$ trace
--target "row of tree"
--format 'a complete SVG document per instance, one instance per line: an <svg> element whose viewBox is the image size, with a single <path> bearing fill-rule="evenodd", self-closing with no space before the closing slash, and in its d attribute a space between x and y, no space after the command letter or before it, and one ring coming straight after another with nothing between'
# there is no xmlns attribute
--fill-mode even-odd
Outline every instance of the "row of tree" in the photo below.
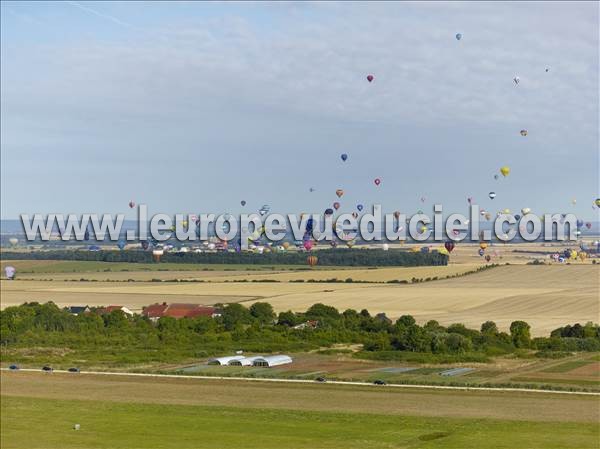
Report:
<svg viewBox="0 0 600 449"><path fill-rule="evenodd" d="M514 320L508 332L501 332L493 321L484 322L480 329L470 329L461 324L453 324L446 327L433 320L420 327L411 315L404 315L394 322L382 314L372 315L366 310L358 311L349 309L341 313L333 307L317 303L302 313L288 311L275 314L271 305L263 302L255 303L248 308L236 303L222 306L220 316L177 319L166 316L154 322L141 315L128 316L119 310L103 314L98 310L76 316L50 302L45 304L31 303L7 308L0 312L0 342L6 347L64 347L73 349L118 348L129 351L176 351L187 356L197 355L200 348L207 355L238 349L261 352L306 350L336 344L362 344L365 351L405 351L436 354L463 354L473 352L490 355L506 354L525 348L559 351L600 351L600 327L590 322L584 325L577 324L554 330L550 337L531 338L529 323Z"/></svg>
<svg viewBox="0 0 600 449"><path fill-rule="evenodd" d="M447 265L449 257L436 251L430 252L415 252L399 250L387 251L380 249L334 248L323 251L314 251L310 253L318 257L318 265L327 266L428 266ZM241 264L306 265L308 253L303 251L272 251L261 254L252 252L205 252L201 253L189 252L165 252L159 261L174 263L226 264ZM94 261L115 262L153 263L152 251L144 251L140 249L123 251L109 250L98 251L78 250L37 251L27 252L15 252L7 251L2 253L3 260L12 260L16 259Z"/></svg>

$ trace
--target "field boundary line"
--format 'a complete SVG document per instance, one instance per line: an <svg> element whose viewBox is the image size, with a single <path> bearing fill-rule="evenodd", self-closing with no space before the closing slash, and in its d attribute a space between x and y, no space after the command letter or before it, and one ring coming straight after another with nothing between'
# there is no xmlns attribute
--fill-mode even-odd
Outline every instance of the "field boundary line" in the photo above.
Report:
<svg viewBox="0 0 600 449"><path fill-rule="evenodd" d="M352 381L334 381L318 382L313 380L299 379L267 378L234 377L226 376L204 376L169 374L137 373L119 372L89 371L83 371L79 373L71 373L66 370L55 370L52 372L69 374L76 376L81 374L113 376L163 378L180 379L221 380L257 382L292 383L319 385L332 385L369 386L375 388L384 388L388 387L395 388L429 389L467 391L484 391L534 393L553 394L583 395L590 396L600 396L600 392L592 392L570 391L536 389L518 388L484 387L455 386L443 385L428 385L396 384L376 385L372 383ZM17 370L11 370L8 368L0 368L1 371L5 371L18 372L18 371L29 372L43 373L42 370L28 368L24 368ZM50 376L51 373L44 373Z"/></svg>

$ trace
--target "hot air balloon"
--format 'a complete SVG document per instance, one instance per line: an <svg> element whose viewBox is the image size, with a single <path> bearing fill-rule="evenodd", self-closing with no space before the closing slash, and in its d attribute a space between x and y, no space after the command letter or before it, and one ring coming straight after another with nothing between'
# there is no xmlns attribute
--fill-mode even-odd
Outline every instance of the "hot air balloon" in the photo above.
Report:
<svg viewBox="0 0 600 449"><path fill-rule="evenodd" d="M494 176L495 181L496 180L500 179L499 178L499 177L496 173Z"/></svg>
<svg viewBox="0 0 600 449"><path fill-rule="evenodd" d="M496 193L494 192L490 192L488 196L489 196L489 198L493 200L496 196Z"/></svg>
<svg viewBox="0 0 600 449"><path fill-rule="evenodd" d="M500 171L503 176L506 177L510 174L510 167L506 166L504 166L500 168Z"/></svg>
<svg viewBox="0 0 600 449"><path fill-rule="evenodd" d="M473 200L473 199L472 197L468 197L467 200L468 204L472 204Z"/></svg>
<svg viewBox="0 0 600 449"><path fill-rule="evenodd" d="M356 243L355 240L350 240L346 241L346 244L348 248L352 248L355 244Z"/></svg>
<svg viewBox="0 0 600 449"><path fill-rule="evenodd" d="M423 195L420 199L421 202L424 203L425 203L426 199L425 195L424 197Z"/></svg>
<svg viewBox="0 0 600 449"><path fill-rule="evenodd" d="M339 199L340 198L343 196L344 192L342 189L337 189L336 192L335 192Z"/></svg>
<svg viewBox="0 0 600 449"><path fill-rule="evenodd" d="M485 259L488 263L489 261L490 263L491 257L490 255L486 255L485 258Z"/></svg>
<svg viewBox="0 0 600 449"><path fill-rule="evenodd" d="M389 249L389 244L385 243L382 246L383 251L388 251Z"/></svg>
<svg viewBox="0 0 600 449"><path fill-rule="evenodd" d="M327 208L324 213L326 216L331 215L333 215L334 212L333 209L329 208Z"/></svg>
<svg viewBox="0 0 600 449"><path fill-rule="evenodd" d="M125 248L126 244L126 242L122 240L119 240L117 244L117 245L119 249L119 250L123 250Z"/></svg>
<svg viewBox="0 0 600 449"><path fill-rule="evenodd" d="M399 211L395 211L394 213L394 217L397 219L399 219L401 214L401 212Z"/></svg>
<svg viewBox="0 0 600 449"><path fill-rule="evenodd" d="M16 246L19 240L18 239L18 238L13 237L9 239L9 243L13 246Z"/></svg>
<svg viewBox="0 0 600 449"><path fill-rule="evenodd" d="M353 212L352 215L353 218L357 219L359 216L360 215L356 212Z"/></svg>
<svg viewBox="0 0 600 449"><path fill-rule="evenodd" d="M501 212L504 214L509 215L511 213L510 209L506 208Z"/></svg>
<svg viewBox="0 0 600 449"><path fill-rule="evenodd" d="M145 240L143 240L139 243L141 243L141 246L143 250L148 250L149 246L149 242Z"/></svg>
<svg viewBox="0 0 600 449"><path fill-rule="evenodd" d="M336 211L337 210L340 208L340 204L339 202L335 202L334 204L333 202L333 207Z"/></svg>
<svg viewBox="0 0 600 449"><path fill-rule="evenodd" d="M462 35L461 33L457 33L455 36L456 40L460 41L462 39Z"/></svg>
<svg viewBox="0 0 600 449"><path fill-rule="evenodd" d="M310 187L309 189L309 193L310 191L311 193L315 191L316 189L312 187Z"/></svg>
<svg viewBox="0 0 600 449"><path fill-rule="evenodd" d="M306 260L308 265L312 267L313 267L318 264L318 259L316 256L312 255L310 256L308 256Z"/></svg>
<svg viewBox="0 0 600 449"><path fill-rule="evenodd" d="M445 249L450 253L452 252L455 246L455 243L452 241L446 241L444 245Z"/></svg>
<svg viewBox="0 0 600 449"><path fill-rule="evenodd" d="M5 274L7 279L10 280L14 280L16 273L16 269L12 266L6 266L5 269Z"/></svg>
<svg viewBox="0 0 600 449"><path fill-rule="evenodd" d="M264 205L263 205L259 211L259 213L262 217L270 211L270 206L266 204Z"/></svg>
<svg viewBox="0 0 600 449"><path fill-rule="evenodd" d="M528 135L528 131L524 129L523 128L520 132L521 136L525 137L526 136Z"/></svg>
<svg viewBox="0 0 600 449"><path fill-rule="evenodd" d="M514 216L515 220L518 221L520 220L521 216L517 214L515 215Z"/></svg>
<svg viewBox="0 0 600 449"><path fill-rule="evenodd" d="M378 186L382 183L381 182L380 178L375 178L374 181L375 185Z"/></svg>
<svg viewBox="0 0 600 449"><path fill-rule="evenodd" d="M363 209L363 205L362 204L358 204L357 207L357 209L360 213Z"/></svg>
<svg viewBox="0 0 600 449"><path fill-rule="evenodd" d="M483 249L479 249L478 252L479 255L482 256L486 253L485 252Z"/></svg>
<svg viewBox="0 0 600 449"><path fill-rule="evenodd" d="M599 207L600 207L600 198L599 198L595 200L595 205Z"/></svg>
<svg viewBox="0 0 600 449"><path fill-rule="evenodd" d="M516 86L517 85L518 85L520 81L520 78L517 76L516 75L513 79L513 80Z"/></svg>
<svg viewBox="0 0 600 449"><path fill-rule="evenodd" d="M374 80L374 76L372 74L369 74L368 76L367 74L367 78L368 82L372 82Z"/></svg>
<svg viewBox="0 0 600 449"><path fill-rule="evenodd" d="M487 221L488 219L488 222L491 218L491 214L488 212L486 212L484 216Z"/></svg>
<svg viewBox="0 0 600 449"><path fill-rule="evenodd" d="M587 258L587 253L582 251L580 252L579 253L579 257L582 262Z"/></svg>
<svg viewBox="0 0 600 449"><path fill-rule="evenodd" d="M549 72L549 68L546 68L545 71L547 74Z"/></svg>
<svg viewBox="0 0 600 449"><path fill-rule="evenodd" d="M283 242L282 246L286 251L289 248L290 244L289 242Z"/></svg>
<svg viewBox="0 0 600 449"><path fill-rule="evenodd" d="M134 208L135 207L135 203L134 201L130 201L128 204L130 208Z"/></svg>
<svg viewBox="0 0 600 449"><path fill-rule="evenodd" d="M582 226L583 228L584 223L582 219L578 219L576 222L576 225L579 230Z"/></svg>
<svg viewBox="0 0 600 449"><path fill-rule="evenodd" d="M160 262L160 259L163 254L164 254L164 250L160 249L154 249L152 252L153 259L156 263Z"/></svg>
<svg viewBox="0 0 600 449"><path fill-rule="evenodd" d="M240 201L241 206L245 206L246 205L246 201L245 200L241 200L243 201Z"/></svg>
<svg viewBox="0 0 600 449"><path fill-rule="evenodd" d="M345 162L348 158L348 154L344 153L340 155L342 156L341 157L342 161L344 161Z"/></svg>
<svg viewBox="0 0 600 449"><path fill-rule="evenodd" d="M531 213L531 209L529 208L522 208L521 211L523 215L527 215L527 214Z"/></svg>
<svg viewBox="0 0 600 449"><path fill-rule="evenodd" d="M332 248L336 248L337 246L338 245L336 241L332 241L331 240L330 245Z"/></svg>
<svg viewBox="0 0 600 449"><path fill-rule="evenodd" d="M592 224L591 222L587 222L585 225L587 229L591 229L592 225Z"/></svg>
<svg viewBox="0 0 600 449"><path fill-rule="evenodd" d="M575 198L574 197L571 201L572 204L575 205L577 204L577 199Z"/></svg>
<svg viewBox="0 0 600 449"><path fill-rule="evenodd" d="M303 246L305 250L310 251L312 249L313 245L313 241L311 240L306 240L304 241L303 242Z"/></svg>
<svg viewBox="0 0 600 449"><path fill-rule="evenodd" d="M488 246L489 245L485 242L480 242L480 249L485 250Z"/></svg>

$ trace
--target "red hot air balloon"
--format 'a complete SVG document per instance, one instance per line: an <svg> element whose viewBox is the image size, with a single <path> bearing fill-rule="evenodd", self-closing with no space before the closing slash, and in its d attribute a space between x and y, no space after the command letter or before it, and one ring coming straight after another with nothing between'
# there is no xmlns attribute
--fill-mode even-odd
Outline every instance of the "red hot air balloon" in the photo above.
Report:
<svg viewBox="0 0 600 449"><path fill-rule="evenodd" d="M313 267L318 264L318 259L316 256L312 256L312 255L307 257L307 264L312 267Z"/></svg>
<svg viewBox="0 0 600 449"><path fill-rule="evenodd" d="M341 198L343 196L344 192L342 189L337 189L336 192L336 196L337 194L338 198Z"/></svg>
<svg viewBox="0 0 600 449"><path fill-rule="evenodd" d="M446 250L450 253L452 252L455 246L455 243L452 241L446 241L444 247L445 245Z"/></svg>
<svg viewBox="0 0 600 449"><path fill-rule="evenodd" d="M376 178L374 181L375 185L378 186L381 184L381 180L380 178Z"/></svg>
<svg viewBox="0 0 600 449"><path fill-rule="evenodd" d="M305 249L305 250L310 251L312 249L313 245L313 244L312 240L308 240L304 241L303 245Z"/></svg>
<svg viewBox="0 0 600 449"><path fill-rule="evenodd" d="M340 204L339 202L335 202L333 205L333 207L336 211L337 210L340 208Z"/></svg>
<svg viewBox="0 0 600 449"><path fill-rule="evenodd" d="M368 82L372 82L374 80L374 76L371 74L370 73L367 77Z"/></svg>

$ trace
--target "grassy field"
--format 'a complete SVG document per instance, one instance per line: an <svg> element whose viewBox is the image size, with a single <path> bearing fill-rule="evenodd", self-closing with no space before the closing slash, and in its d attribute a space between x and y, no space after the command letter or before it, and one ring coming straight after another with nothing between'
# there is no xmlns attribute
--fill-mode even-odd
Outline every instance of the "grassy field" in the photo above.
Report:
<svg viewBox="0 0 600 449"><path fill-rule="evenodd" d="M383 388L324 385L287 385L177 379L126 379L107 376L22 373L2 373L2 403L1 444L3 448L200 448L355 448L591 448L598 447L598 397L481 392L453 392L424 390L402 391ZM79 431L72 430L75 423L82 425Z"/></svg>
<svg viewBox="0 0 600 449"><path fill-rule="evenodd" d="M320 302L334 306L341 310L352 308L359 310L366 308L373 313L384 312L393 319L405 314L411 314L421 323L434 318L444 325L459 322L477 329L483 321L492 319L505 331L513 320L524 320L531 324L533 336L547 335L550 331L565 324L595 320L600 314L598 277L600 273L600 267L596 265L510 265L451 279L405 285L386 284L326 283L286 282L295 279L368 279L377 280L410 278L417 275L422 278L454 274L472 269L474 265L460 264L441 267L362 269L324 269L319 271L277 272L271 270L268 274L245 271L202 271L150 272L141 274L152 278L182 273L211 282L97 282L27 280L1 281L2 307L30 301L52 301L61 306L74 305L97 305L120 304L139 312L143 306L156 302L188 302L206 304L221 302L242 302L248 305L255 301L269 301L277 311L289 310L304 311L313 304ZM114 275L134 276L131 272L111 272L90 272L109 279ZM282 282L232 282L232 280L273 279ZM69 279L78 279L91 274L72 273L62 275ZM37 274L43 278L49 274Z"/></svg>

